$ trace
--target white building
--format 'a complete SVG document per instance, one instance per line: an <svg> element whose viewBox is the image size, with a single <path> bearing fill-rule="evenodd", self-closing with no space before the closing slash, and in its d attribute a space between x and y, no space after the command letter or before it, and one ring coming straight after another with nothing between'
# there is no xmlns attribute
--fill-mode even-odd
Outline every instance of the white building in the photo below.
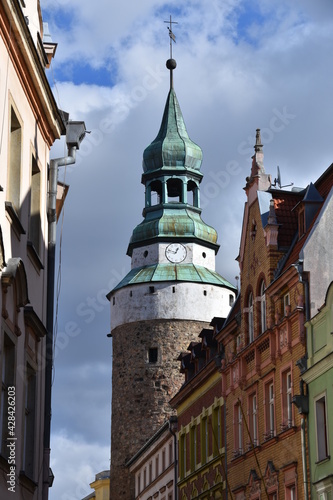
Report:
<svg viewBox="0 0 333 500"><path fill-rule="evenodd" d="M136 454L127 464L131 473L135 476L135 500L147 500L151 499L162 500L175 500L175 475L176 471L175 450L175 436L170 429L170 421L166 421L161 427Z"/></svg>
<svg viewBox="0 0 333 500"><path fill-rule="evenodd" d="M66 130L62 114L57 106L45 73L55 52L56 48L43 24L39 0L3 0L0 5L0 184L0 268L1 290L0 371L2 379L0 401L0 499L13 498L20 500L46 500L54 476L49 468L51 404L52 348L53 318L53 297L52 260L55 244L55 226L64 198L58 199L57 193L68 192L57 185L57 168L63 163L59 160L50 161L50 147ZM51 347L47 356L47 346Z"/></svg>

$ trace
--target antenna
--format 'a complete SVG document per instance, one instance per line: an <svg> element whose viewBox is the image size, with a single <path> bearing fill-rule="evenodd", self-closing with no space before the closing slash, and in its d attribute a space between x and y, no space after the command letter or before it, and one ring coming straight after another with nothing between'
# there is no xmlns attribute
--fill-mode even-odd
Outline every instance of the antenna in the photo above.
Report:
<svg viewBox="0 0 333 500"><path fill-rule="evenodd" d="M277 176L274 180L274 183L271 185L274 187L276 187L277 184L279 188L280 189L287 187L292 186L295 184L292 182L287 185L281 185L281 179L280 168L281 167L277 166Z"/></svg>

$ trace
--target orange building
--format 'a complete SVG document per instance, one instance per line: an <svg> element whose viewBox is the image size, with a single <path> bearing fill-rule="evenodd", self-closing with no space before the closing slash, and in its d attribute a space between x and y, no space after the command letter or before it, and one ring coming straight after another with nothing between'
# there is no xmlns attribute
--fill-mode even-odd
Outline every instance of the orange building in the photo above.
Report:
<svg viewBox="0 0 333 500"><path fill-rule="evenodd" d="M311 184L305 189L294 188L287 190L281 188L279 177L272 185L271 176L265 173L260 133L257 129L255 153L252 159L251 175L246 180L246 199L239 254L240 274L240 293L226 322L216 337L223 349L222 369L222 393L226 404L227 462L228 489L233 499L308 499L308 476L305 419L293 402L294 397L304 390L301 378L302 364L306 351L304 323L309 313L309 304L307 274L303 272L300 254L306 239L332 183L332 167L328 169L315 184Z"/></svg>

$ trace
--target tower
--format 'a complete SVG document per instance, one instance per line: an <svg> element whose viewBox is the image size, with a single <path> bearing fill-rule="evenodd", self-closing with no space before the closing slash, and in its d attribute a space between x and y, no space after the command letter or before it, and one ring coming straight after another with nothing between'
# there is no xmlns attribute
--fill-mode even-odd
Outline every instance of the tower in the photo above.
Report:
<svg viewBox="0 0 333 500"><path fill-rule="evenodd" d="M189 138L173 85L173 72L176 67L175 59L169 59L166 65L170 72L170 87L159 132L156 138L144 151L142 183L145 187L145 206L143 212L143 220L133 231L127 252L131 259L131 270L125 277L108 295L111 306L111 330L113 355L112 374L111 474L111 499L120 500L134 498L134 485L125 464L144 444L171 414L170 401L182 384L177 357L202 330L207 327L214 316L226 317L235 296L236 288L215 271L215 256L218 250L217 232L201 220L200 193L202 150Z"/></svg>

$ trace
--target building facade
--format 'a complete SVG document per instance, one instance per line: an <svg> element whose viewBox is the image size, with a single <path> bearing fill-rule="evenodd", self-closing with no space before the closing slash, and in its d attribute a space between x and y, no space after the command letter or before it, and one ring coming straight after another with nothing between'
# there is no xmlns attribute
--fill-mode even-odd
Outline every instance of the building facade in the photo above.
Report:
<svg viewBox="0 0 333 500"><path fill-rule="evenodd" d="M312 228L303 249L303 267L309 278L309 316L306 324L307 338L307 362L305 363L302 377L305 384L304 393L308 407L307 422L309 445L309 460L311 487L311 498L321 500L328 500L333 497L333 468L331 455L333 448L333 404L332 391L333 369L333 339L332 335L333 327L333 251L332 228L333 212L333 192L332 187L321 208L315 224ZM331 181L326 180L328 189ZM325 172L325 179L329 172Z"/></svg>
<svg viewBox="0 0 333 500"><path fill-rule="evenodd" d="M134 479L126 464L173 413L169 402L183 383L174 354L186 349L189 344L210 322L213 316L226 316L235 297L235 288L215 271L215 256L218 248L216 231L201 220L200 193L202 151L189 137L173 86L173 72L177 63L172 59L166 63L170 73L170 87L160 129L156 139L144 150L142 183L145 187L145 207L143 211L144 220L134 229L127 252L131 259L131 271L108 295L111 304L112 370L111 472L111 497L118 500L133 498L135 493Z"/></svg>
<svg viewBox="0 0 333 500"><path fill-rule="evenodd" d="M306 354L306 337L304 324L309 314L310 306L308 299L308 275L303 268L303 248L310 231L316 221L331 184L331 168L315 185L311 184L305 189L283 190L272 184L270 176L265 173L260 135L258 129L251 171L246 187L247 201L245 206L239 256L241 285L239 296L225 324L217 336L224 352L222 362L222 391L227 410L227 454L229 487L234 499L252 498L291 499L309 497L309 477L304 409L299 403L303 393L302 365Z"/></svg>
<svg viewBox="0 0 333 500"><path fill-rule="evenodd" d="M135 477L135 500L176 500L175 488L177 487L176 469L177 463L175 459L176 441L177 420L172 417L166 421L161 427L147 442L127 464L130 472Z"/></svg>
<svg viewBox="0 0 333 500"><path fill-rule="evenodd" d="M225 451L225 407L222 395L221 376L219 370L220 357L218 353L218 346L213 329L203 329L199 336L200 340L191 342L187 352L183 352L179 357L181 364L181 371L185 376L185 383L171 401L171 405L176 409L178 422L178 500L193 499L212 499L225 498L226 490L226 473L227 467Z"/></svg>
<svg viewBox="0 0 333 500"><path fill-rule="evenodd" d="M48 303L53 303L53 292L50 288L48 279L50 216L55 223L63 202L63 189L55 183L54 192L50 196L49 179L50 147L66 130L62 114L57 106L45 73L55 52L56 44L52 43L46 26L43 22L39 0L3 0L0 5L0 96L1 131L0 136L0 268L1 292L0 371L2 379L0 402L0 497L30 500L46 500L53 480L53 474L49 467L50 441L52 352L47 356L47 341L52 347L52 330L48 330ZM53 208L49 203L51 197L55 203Z"/></svg>

